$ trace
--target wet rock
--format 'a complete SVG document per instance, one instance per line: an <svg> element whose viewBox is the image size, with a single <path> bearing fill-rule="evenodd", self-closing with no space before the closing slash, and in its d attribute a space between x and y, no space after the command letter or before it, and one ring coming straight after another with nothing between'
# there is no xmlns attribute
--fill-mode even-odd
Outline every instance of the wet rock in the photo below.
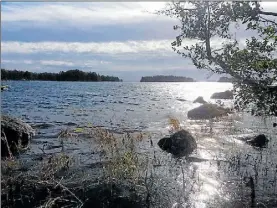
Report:
<svg viewBox="0 0 277 208"><path fill-rule="evenodd" d="M67 126L76 126L77 124L73 122L68 122L64 124Z"/></svg>
<svg viewBox="0 0 277 208"><path fill-rule="evenodd" d="M195 140L191 134L187 131L186 130L183 130L179 131L170 136L162 138L163 139L159 140L158 145L161 149L170 153L176 156L185 156L191 154L197 147L196 141Z"/></svg>
<svg viewBox="0 0 277 208"><path fill-rule="evenodd" d="M18 153L19 151L27 148L29 144L31 138L35 135L35 131L34 130L30 125L23 122L22 120L8 116L2 115L1 118L1 157L5 157L10 156L10 153L14 155Z"/></svg>
<svg viewBox="0 0 277 208"><path fill-rule="evenodd" d="M35 128L42 129L47 129L54 126L53 124L43 123L39 123L41 124L36 124L31 127Z"/></svg>
<svg viewBox="0 0 277 208"><path fill-rule="evenodd" d="M196 98L193 102L193 103L197 103L206 104L207 102L202 98L204 97L200 96Z"/></svg>
<svg viewBox="0 0 277 208"><path fill-rule="evenodd" d="M212 94L211 99L233 99L233 92L229 90L223 92L219 92Z"/></svg>
<svg viewBox="0 0 277 208"><path fill-rule="evenodd" d="M261 147L259 148L265 147L269 140L268 140L264 134L260 134L258 135L257 135L249 137L246 138L246 142L250 145L256 147Z"/></svg>
<svg viewBox="0 0 277 208"><path fill-rule="evenodd" d="M61 145L47 145L45 148L45 150L50 150L60 148L64 147Z"/></svg>
<svg viewBox="0 0 277 208"><path fill-rule="evenodd" d="M227 115L230 111L229 109L226 109L217 105L213 104L204 104L200 106L189 111L187 115L189 119L194 119L198 120L205 119L209 119L223 116Z"/></svg>
<svg viewBox="0 0 277 208"><path fill-rule="evenodd" d="M188 101L185 99L181 98L177 98L177 100L183 102Z"/></svg>

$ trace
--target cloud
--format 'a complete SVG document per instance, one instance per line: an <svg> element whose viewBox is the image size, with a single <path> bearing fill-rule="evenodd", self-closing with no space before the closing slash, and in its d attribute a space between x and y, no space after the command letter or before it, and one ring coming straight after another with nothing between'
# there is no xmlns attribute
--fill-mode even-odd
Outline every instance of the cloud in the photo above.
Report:
<svg viewBox="0 0 277 208"><path fill-rule="evenodd" d="M40 61L41 66L42 65L51 66L74 66L74 63L72 62L61 61L51 60L44 60Z"/></svg>
<svg viewBox="0 0 277 208"><path fill-rule="evenodd" d="M162 52L171 51L170 44L173 41L169 40L155 40L151 41L137 41L115 42L99 42L101 43L93 42L85 42L87 43L81 42L27 42L5 41L1 42L2 53L29 53L50 52L59 52L68 53L72 52L77 53L94 53L101 54L99 53L114 54L129 53L152 52L158 51Z"/></svg>
<svg viewBox="0 0 277 208"><path fill-rule="evenodd" d="M172 56L172 51L171 44L174 39L168 40L135 41L129 41L117 42L113 41L109 42L30 42L8 41L2 41L1 44L2 53L16 53L20 54L41 53L75 53L104 54L110 54L112 55L129 53L144 54L154 54L165 56ZM226 41L219 39L213 39L211 43L213 47L218 47ZM183 40L183 45L189 45L193 44L197 42L196 40Z"/></svg>
<svg viewBox="0 0 277 208"><path fill-rule="evenodd" d="M53 24L77 26L107 25L133 23L131 24L152 20L162 21L171 18L165 17L158 17L157 15L151 14L155 11L164 7L165 3L157 2L146 2L142 3L136 2L97 2L81 2L75 3L71 2L63 3L54 2L49 3L42 2L38 3L28 3L6 4L2 6L2 22L17 22L27 24L31 23L36 25L44 23Z"/></svg>
<svg viewBox="0 0 277 208"><path fill-rule="evenodd" d="M154 11L164 7L165 2L100 2L71 2L63 3L59 2L13 3L9 3L2 4L1 17L2 41L26 41L30 42L37 41L62 41L75 42L73 41L86 42L92 41L101 42L132 40L142 40L161 39L174 38L176 32L172 29L178 20L163 16L153 14Z"/></svg>
<svg viewBox="0 0 277 208"><path fill-rule="evenodd" d="M106 65L111 63L111 62L99 60L78 60L78 59L73 61L67 60L33 60L23 59L21 60L3 59L1 60L2 64L23 64L30 65L35 64L33 65L50 66L55 66L72 67L77 66L90 67L102 65Z"/></svg>
<svg viewBox="0 0 277 208"><path fill-rule="evenodd" d="M171 29L178 20L151 14L154 10L158 10L165 6L166 2L74 2L67 3L55 2L23 3L3 3L1 10L2 22L1 62L4 67L35 71L57 71L78 68L84 70L112 73L126 74L126 77L134 75L139 76L146 74L185 73L194 71L200 74L190 60L178 56L171 48L171 43L179 32ZM266 11L277 11L277 2L261 2ZM241 42L251 35L251 31L246 32L243 28L237 32L237 37ZM224 41L216 39L212 42L213 47L218 48ZM183 44L192 44L196 41L186 40Z"/></svg>

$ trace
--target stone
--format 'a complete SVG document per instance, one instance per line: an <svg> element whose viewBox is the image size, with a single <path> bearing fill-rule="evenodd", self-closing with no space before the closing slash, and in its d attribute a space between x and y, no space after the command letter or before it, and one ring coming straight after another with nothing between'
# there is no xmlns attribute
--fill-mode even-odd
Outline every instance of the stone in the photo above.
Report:
<svg viewBox="0 0 277 208"><path fill-rule="evenodd" d="M212 93L211 99L233 99L233 92L229 90L222 92L217 92L213 94Z"/></svg>
<svg viewBox="0 0 277 208"><path fill-rule="evenodd" d="M24 123L22 120L8 116L2 114L1 119L1 157L6 157L20 153L19 152L19 151L27 148L30 142L30 140L35 134L35 132L33 128L28 124Z"/></svg>
<svg viewBox="0 0 277 208"><path fill-rule="evenodd" d="M269 140L268 140L264 134L260 134L258 135L257 135L245 138L246 139L246 143L247 143L252 146L261 148L264 147L265 147Z"/></svg>
<svg viewBox="0 0 277 208"><path fill-rule="evenodd" d="M199 120L206 119L210 119L214 118L229 115L227 114L231 111L228 109L226 109L215 104L204 104L200 106L189 111L188 111L187 115L189 119Z"/></svg>
<svg viewBox="0 0 277 208"><path fill-rule="evenodd" d="M160 140L159 139L158 145L161 149L172 154L176 156L186 156L190 154L197 148L197 144L194 138L188 131L184 130L181 130L177 132L171 135L172 136L165 137Z"/></svg>
<svg viewBox="0 0 277 208"><path fill-rule="evenodd" d="M197 103L206 104L207 102L202 98L204 97L200 96L196 98L193 102L193 103Z"/></svg>

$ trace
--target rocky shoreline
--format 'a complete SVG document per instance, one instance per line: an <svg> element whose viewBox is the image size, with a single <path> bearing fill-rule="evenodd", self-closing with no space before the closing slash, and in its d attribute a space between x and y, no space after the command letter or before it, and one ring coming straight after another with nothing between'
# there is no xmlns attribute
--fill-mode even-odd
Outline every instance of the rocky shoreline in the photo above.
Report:
<svg viewBox="0 0 277 208"><path fill-rule="evenodd" d="M172 126L171 133L165 137L163 136L153 139L151 134L131 133L125 132L120 135L99 127L78 127L72 123L68 124L69 128L56 135L59 144L41 144L41 154L26 160L21 155L23 151L31 153L32 147L28 149L30 142L35 135L35 129L50 128L44 125L33 128L21 120L1 115L1 136L2 148L6 148L2 153L2 192L2 207L35 207L43 205L50 207L59 207L63 206L78 207L120 207L172 207L175 203L181 208L184 201L171 201L177 199L178 194L185 194L182 187L177 188L175 182L164 177L160 178L162 173L171 166L171 154L178 167L187 167L189 172L190 163L210 163L232 165L237 161L211 160L194 155L202 145L196 132L184 129L176 121ZM192 122L205 121L217 122L218 118L226 118L234 113L229 109L215 104L203 103L201 98L197 100L202 104L187 113ZM269 140L265 134L252 134L237 139L257 149L266 148ZM74 154L74 145L81 145L82 141L87 148L89 144L93 148L88 152L83 153L85 159L94 158L94 162L85 163L73 155L67 154L67 150L71 149ZM170 201L164 197L164 193L173 194ZM35 136L39 138L39 132L36 132ZM250 201L240 202L245 205ZM21 151L15 148L21 146ZM183 170L177 170L182 175Z"/></svg>

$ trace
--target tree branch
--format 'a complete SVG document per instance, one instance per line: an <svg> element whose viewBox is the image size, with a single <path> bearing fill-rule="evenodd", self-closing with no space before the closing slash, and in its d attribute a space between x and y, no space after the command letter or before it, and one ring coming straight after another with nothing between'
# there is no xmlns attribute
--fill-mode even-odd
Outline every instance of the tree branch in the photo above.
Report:
<svg viewBox="0 0 277 208"><path fill-rule="evenodd" d="M258 14L267 15L272 16L276 16L277 18L277 13L273 12L267 12L259 10L258 9Z"/></svg>
<svg viewBox="0 0 277 208"><path fill-rule="evenodd" d="M257 84L254 80L248 79L244 79L239 75L232 70L230 68L225 62L212 56L210 56L209 59L210 60L219 65L225 72L229 74L234 78L238 80L239 80L243 81L241 82L247 84L254 86L258 86L258 82Z"/></svg>
<svg viewBox="0 0 277 208"><path fill-rule="evenodd" d="M271 24L277 25L277 23L275 21L269 20L263 17L259 17L263 20L265 21L261 21L267 23L268 22L273 23Z"/></svg>

